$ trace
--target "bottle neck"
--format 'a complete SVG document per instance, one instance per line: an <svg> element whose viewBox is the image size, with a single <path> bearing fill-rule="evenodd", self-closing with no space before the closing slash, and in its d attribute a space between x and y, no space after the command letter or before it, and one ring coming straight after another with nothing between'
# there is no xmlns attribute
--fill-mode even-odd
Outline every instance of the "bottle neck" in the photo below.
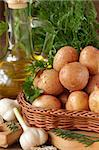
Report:
<svg viewBox="0 0 99 150"><path fill-rule="evenodd" d="M32 45L32 40L31 29L30 22L29 20L27 7L25 8L17 9L13 9L7 8L8 12L7 17L7 21L9 26L8 33L9 48L7 49L14 51L12 50L17 51L19 50L24 51L24 52L28 58L29 57L32 55L33 46Z"/></svg>

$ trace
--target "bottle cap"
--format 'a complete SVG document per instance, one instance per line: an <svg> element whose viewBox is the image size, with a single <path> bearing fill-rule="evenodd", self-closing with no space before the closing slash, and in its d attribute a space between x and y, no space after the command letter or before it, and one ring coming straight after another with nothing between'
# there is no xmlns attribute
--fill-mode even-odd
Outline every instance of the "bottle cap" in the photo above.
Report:
<svg viewBox="0 0 99 150"><path fill-rule="evenodd" d="M17 9L26 8L27 6L27 0L6 0L7 4L8 2L8 7L12 9Z"/></svg>

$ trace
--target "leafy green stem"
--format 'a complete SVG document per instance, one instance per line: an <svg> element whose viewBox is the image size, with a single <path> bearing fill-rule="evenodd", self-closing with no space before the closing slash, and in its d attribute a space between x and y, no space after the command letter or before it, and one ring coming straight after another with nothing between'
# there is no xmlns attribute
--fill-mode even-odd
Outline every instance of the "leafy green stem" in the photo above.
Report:
<svg viewBox="0 0 99 150"><path fill-rule="evenodd" d="M83 144L87 147L91 145L95 142L99 142L99 137L85 135L85 134L78 133L75 131L68 130L58 129L53 129L52 132L54 132L56 135L61 137L62 138L67 139L65 138L69 139L67 138L72 139L78 141L78 142Z"/></svg>

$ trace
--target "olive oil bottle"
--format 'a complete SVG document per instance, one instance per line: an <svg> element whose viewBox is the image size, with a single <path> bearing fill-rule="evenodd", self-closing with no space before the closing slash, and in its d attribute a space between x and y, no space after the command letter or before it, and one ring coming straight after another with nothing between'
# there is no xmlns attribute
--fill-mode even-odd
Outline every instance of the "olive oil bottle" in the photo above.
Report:
<svg viewBox="0 0 99 150"><path fill-rule="evenodd" d="M28 14L27 3L19 4L9 4L8 7L6 5L6 19L8 23L9 28L8 29L8 41L9 45L7 54L6 55L6 56L1 59L0 60L0 98L6 97L15 98L17 98L16 97L21 89L22 89L22 85L26 76L25 68L32 58L32 52L33 48L32 45L31 28L29 19Z"/></svg>

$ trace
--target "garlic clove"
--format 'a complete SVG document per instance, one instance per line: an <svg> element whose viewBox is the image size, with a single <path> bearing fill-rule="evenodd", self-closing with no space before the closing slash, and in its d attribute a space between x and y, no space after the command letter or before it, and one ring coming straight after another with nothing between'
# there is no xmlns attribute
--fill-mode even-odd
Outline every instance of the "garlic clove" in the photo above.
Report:
<svg viewBox="0 0 99 150"><path fill-rule="evenodd" d="M4 121L1 115L0 116L0 124L4 123Z"/></svg>
<svg viewBox="0 0 99 150"><path fill-rule="evenodd" d="M11 121L15 120L15 116L13 112L13 110L11 110L7 111L3 116L3 119L7 121Z"/></svg>
<svg viewBox="0 0 99 150"><path fill-rule="evenodd" d="M44 144L47 140L48 138L48 134L45 132L46 131L41 128L38 128L39 135L40 139L40 141L39 145L40 145Z"/></svg>
<svg viewBox="0 0 99 150"><path fill-rule="evenodd" d="M18 108L20 107L18 102L17 99L13 101L15 102L15 103Z"/></svg>

